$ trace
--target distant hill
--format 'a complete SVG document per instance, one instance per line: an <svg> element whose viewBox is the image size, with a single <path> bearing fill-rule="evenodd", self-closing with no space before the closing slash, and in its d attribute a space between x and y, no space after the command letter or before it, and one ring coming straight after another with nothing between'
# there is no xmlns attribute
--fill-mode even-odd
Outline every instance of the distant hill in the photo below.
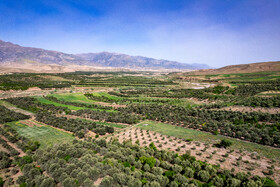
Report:
<svg viewBox="0 0 280 187"><path fill-rule="evenodd" d="M271 62L265 62L246 64L234 65L226 66L221 68L215 69L207 69L189 72L188 74L198 75L219 74L225 74L244 73L263 72L276 71L280 71L280 61L275 61Z"/></svg>
<svg viewBox="0 0 280 187"><path fill-rule="evenodd" d="M70 54L55 51L40 49L41 48L24 47L8 42L0 41L0 66L7 68L14 67L21 68L22 70L31 69L35 71L38 69L32 69L33 64L39 68L41 64L44 69L39 71L44 72L45 68L46 69L51 72L53 68L54 69L63 71L65 68L65 66L75 66L76 70L80 70L77 66L85 66L93 68L98 68L102 67L109 68L148 69L176 69L193 70L209 68L209 66L202 64L186 64L173 61L161 60L138 56L131 56L123 54L110 53L106 52L98 53ZM59 68L58 66L64 66Z"/></svg>
<svg viewBox="0 0 280 187"><path fill-rule="evenodd" d="M102 52L100 53L90 53L78 54L77 56L81 57L82 58L88 62L87 65L100 65L106 67L117 67L134 68L132 69L139 68L156 68L175 69L188 69L193 70L209 68L210 67L204 64L188 64L180 63L175 61L161 60L151 58L140 56L131 56L123 54L111 53L106 52Z"/></svg>

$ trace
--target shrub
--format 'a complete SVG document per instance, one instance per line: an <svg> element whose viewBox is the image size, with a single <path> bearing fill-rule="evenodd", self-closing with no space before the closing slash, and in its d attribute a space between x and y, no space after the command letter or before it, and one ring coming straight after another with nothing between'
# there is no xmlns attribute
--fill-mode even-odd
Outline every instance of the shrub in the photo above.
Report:
<svg viewBox="0 0 280 187"><path fill-rule="evenodd" d="M221 141L219 144L216 144L217 147L221 147L226 148L231 146L232 144L232 142L228 140L224 139L222 140Z"/></svg>

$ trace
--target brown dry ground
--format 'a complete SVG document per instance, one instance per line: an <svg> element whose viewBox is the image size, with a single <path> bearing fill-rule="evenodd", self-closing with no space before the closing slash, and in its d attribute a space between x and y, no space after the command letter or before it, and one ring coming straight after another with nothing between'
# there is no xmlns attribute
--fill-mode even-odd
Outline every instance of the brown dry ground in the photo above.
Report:
<svg viewBox="0 0 280 187"><path fill-rule="evenodd" d="M217 110L223 110L232 111L249 112L258 112L274 114L279 114L280 112L280 108L269 108L259 107L255 107L239 106L229 106L231 107L226 107L219 109L214 109Z"/></svg>
<svg viewBox="0 0 280 187"><path fill-rule="evenodd" d="M98 178L94 183L95 186L99 186L101 183L103 179L104 178Z"/></svg>
<svg viewBox="0 0 280 187"><path fill-rule="evenodd" d="M187 151L191 150L191 155L196 157L199 160L206 161L212 164L220 164L221 168L230 170L234 168L236 172L246 172L250 171L252 174L257 175L264 177L263 172L267 172L269 167L274 166L274 175L270 176L272 178L278 183L280 183L280 164L278 161L274 163L269 159L263 157L257 158L256 153L252 153L245 151L225 149L216 147L211 144L205 144L198 142L186 142L181 139L174 137L169 137L155 132L143 130L143 136L140 129L134 128L127 128L127 129L118 133L114 135L120 142L131 139L134 144L138 139L141 146L148 146L152 141L158 149L163 149L176 152L183 154ZM236 161L239 157L243 157L241 161ZM224 162L220 162L219 160L224 158L226 160ZM107 136L107 140L109 140L111 136ZM239 167L235 164L239 162ZM228 157L224 156L228 153ZM249 169L252 168L252 170Z"/></svg>
<svg viewBox="0 0 280 187"><path fill-rule="evenodd" d="M127 106L125 105L118 104L114 104L103 102L96 102L94 103L100 105L105 106L109 106L115 108L123 108Z"/></svg>
<svg viewBox="0 0 280 187"><path fill-rule="evenodd" d="M15 167L11 167L4 169L0 170L0 175L3 179L4 180L5 180L10 177L11 178L13 179L14 183L14 185L10 185L6 182L4 183L4 187L17 186L19 186L16 183L16 179L17 181L18 177L22 175L22 173L19 167L17 166L13 166ZM11 170L14 168L18 170L18 173L14 174L11 173Z"/></svg>

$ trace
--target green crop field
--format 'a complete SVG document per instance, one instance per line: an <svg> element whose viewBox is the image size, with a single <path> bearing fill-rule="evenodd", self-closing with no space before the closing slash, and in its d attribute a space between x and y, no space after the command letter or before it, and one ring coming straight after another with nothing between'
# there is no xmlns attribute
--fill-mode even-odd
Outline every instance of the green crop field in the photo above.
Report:
<svg viewBox="0 0 280 187"><path fill-rule="evenodd" d="M52 104L56 106L66 107L71 110L79 110L88 109L98 111L102 111L102 109L98 109L85 107L80 107L71 105L67 105L65 104L59 103L52 101L49 100L42 97L37 97L38 101L45 104ZM114 110L105 110L108 112L117 112Z"/></svg>
<svg viewBox="0 0 280 187"><path fill-rule="evenodd" d="M111 123L103 122L96 122L97 124L111 126L117 128L122 128L120 129L125 128L129 126L125 125Z"/></svg>
<svg viewBox="0 0 280 187"><path fill-rule="evenodd" d="M94 96L103 97L101 96L106 97L113 100L117 101L121 99L121 97L113 96L105 92L96 92L92 93L93 95Z"/></svg>
<svg viewBox="0 0 280 187"><path fill-rule="evenodd" d="M127 125L118 124L105 122L94 122L97 124L111 126L116 128L120 128L120 129L128 127ZM76 118L81 120L84 121L90 121L91 123L91 120L89 120L82 118Z"/></svg>
<svg viewBox="0 0 280 187"><path fill-rule="evenodd" d="M68 105L63 104L54 102L41 97L37 97L38 101L45 104L52 104L56 106L66 107L70 109L71 110L78 110L87 109L89 108L83 107L79 107Z"/></svg>
<svg viewBox="0 0 280 187"><path fill-rule="evenodd" d="M64 101L75 102L80 103L93 104L96 102L94 101L89 99L85 96L84 95L83 93L67 93L65 94L51 94L50 96L56 97L58 99Z"/></svg>
<svg viewBox="0 0 280 187"><path fill-rule="evenodd" d="M251 152L256 152L262 156L264 156L271 159L275 159L279 160L280 158L280 149L276 149L272 147L262 145L249 142L241 141L236 139L230 138L225 137L220 135L215 135L208 133L200 131L185 128L172 125L168 124L162 123L146 120L147 121L143 121L136 126L134 127L140 128L145 130L149 130L154 131L160 133L164 135L172 136L183 139L193 139L193 141L198 141L206 143L215 143L219 142L219 140L223 139L227 139L233 142L233 144L230 148L237 149L244 149ZM143 124L148 124L147 126L143 126Z"/></svg>
<svg viewBox="0 0 280 187"><path fill-rule="evenodd" d="M19 134L20 135L31 139L32 140L37 141L42 145L39 147L43 149L49 146L53 145L57 143L65 143L70 142L74 139L73 135L70 134L56 129L45 125L41 126L35 126L31 127L27 125L23 124L22 124L19 122L12 122L8 123L8 125L15 129Z"/></svg>

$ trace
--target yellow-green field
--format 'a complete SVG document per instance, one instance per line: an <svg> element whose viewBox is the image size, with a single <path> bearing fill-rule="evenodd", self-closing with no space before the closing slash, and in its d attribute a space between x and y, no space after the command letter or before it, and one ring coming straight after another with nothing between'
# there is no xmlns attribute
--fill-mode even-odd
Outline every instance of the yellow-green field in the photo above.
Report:
<svg viewBox="0 0 280 187"><path fill-rule="evenodd" d="M19 133L19 135L29 138L32 140L37 141L41 144L40 148L44 149L45 148L52 145L59 143L64 143L71 142L74 138L74 136L69 133L64 132L56 129L49 126L43 125L38 126L34 125L33 127L23 124L19 122L9 122L11 123L6 123L14 129Z"/></svg>

